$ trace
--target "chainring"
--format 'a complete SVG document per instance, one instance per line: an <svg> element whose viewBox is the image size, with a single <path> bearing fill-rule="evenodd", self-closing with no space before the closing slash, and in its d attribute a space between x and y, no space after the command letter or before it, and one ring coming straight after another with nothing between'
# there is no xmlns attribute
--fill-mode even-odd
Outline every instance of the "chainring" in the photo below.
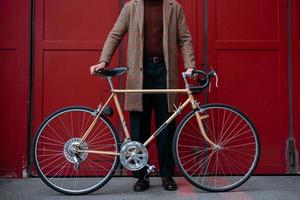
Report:
<svg viewBox="0 0 300 200"><path fill-rule="evenodd" d="M127 141L129 142L125 142L121 147L120 154L120 161L123 166L127 169L131 171L136 171L141 169L147 164L149 155L148 152L147 148L141 143L136 141Z"/></svg>

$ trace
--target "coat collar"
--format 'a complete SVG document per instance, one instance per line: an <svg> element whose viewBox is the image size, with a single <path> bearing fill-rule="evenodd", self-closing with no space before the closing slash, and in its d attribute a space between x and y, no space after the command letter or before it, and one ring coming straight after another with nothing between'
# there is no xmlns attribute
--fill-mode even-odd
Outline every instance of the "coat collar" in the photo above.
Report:
<svg viewBox="0 0 300 200"><path fill-rule="evenodd" d="M174 0L163 0L163 18L164 30L168 31L169 27L170 18L172 11L173 6L172 5L174 4ZM141 35L142 34L144 33L144 0L134 0L136 4L137 9L136 10L136 14L138 18L138 22Z"/></svg>

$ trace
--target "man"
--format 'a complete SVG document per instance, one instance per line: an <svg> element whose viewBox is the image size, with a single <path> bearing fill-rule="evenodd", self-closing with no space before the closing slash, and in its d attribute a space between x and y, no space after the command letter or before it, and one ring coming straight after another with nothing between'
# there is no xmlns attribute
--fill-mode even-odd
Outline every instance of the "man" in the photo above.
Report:
<svg viewBox="0 0 300 200"><path fill-rule="evenodd" d="M127 65L129 69L127 76L126 89L151 89L178 88L178 74L177 51L177 45L179 46L183 56L186 70L191 71L195 66L191 36L186 23L183 10L180 4L174 0L132 0L126 3L106 41L98 64L90 67L90 72L94 75L97 70L107 67L115 51L125 34L128 33ZM145 95L139 94L125 94L125 110L130 111L132 139L139 142L144 143L150 134L151 120L151 113L154 109L156 126L159 127L170 115L172 111L172 107L176 102L176 94L149 94ZM158 155L160 170L160 174L162 178L162 184L165 190L176 190L177 186L172 177L174 173L174 164L171 147L175 126L174 122L162 133L157 138ZM139 179L134 186L134 191L143 191L149 188L149 180L145 168L132 174Z"/></svg>

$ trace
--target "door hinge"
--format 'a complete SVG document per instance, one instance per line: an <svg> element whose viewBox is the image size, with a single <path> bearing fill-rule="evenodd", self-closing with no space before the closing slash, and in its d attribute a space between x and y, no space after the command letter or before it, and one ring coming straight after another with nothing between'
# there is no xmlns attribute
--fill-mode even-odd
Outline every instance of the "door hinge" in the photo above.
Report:
<svg viewBox="0 0 300 200"><path fill-rule="evenodd" d="M287 173L294 174L298 173L298 153L297 151L295 139L292 137L287 140L286 158L287 160Z"/></svg>
<svg viewBox="0 0 300 200"><path fill-rule="evenodd" d="M295 167L296 163L295 165L296 162L295 159L296 161L295 148L295 143L294 139L289 139L288 142L288 158L290 167Z"/></svg>

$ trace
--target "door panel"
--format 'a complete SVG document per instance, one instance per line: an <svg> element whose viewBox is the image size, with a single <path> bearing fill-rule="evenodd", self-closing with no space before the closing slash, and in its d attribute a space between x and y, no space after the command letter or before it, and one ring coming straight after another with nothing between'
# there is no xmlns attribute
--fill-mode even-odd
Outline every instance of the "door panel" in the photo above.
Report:
<svg viewBox="0 0 300 200"><path fill-rule="evenodd" d="M216 0L215 5L216 19L215 24L217 32L216 37L217 40L239 40L243 41L256 40L278 40L278 33L278 2L271 0L258 1L232 0Z"/></svg>
<svg viewBox="0 0 300 200"><path fill-rule="evenodd" d="M0 65L5 67L0 67L0 73L4 75L1 79L0 90L2 94L6 94L0 98L0 102L2 113L6 113L5 116L1 113L1 124L0 126L2 131L1 135L5 142L0 148L0 156L3 158L8 157L6 156L16 158L16 149L11 147L15 144L15 137L11 136L16 134L16 127L14 124L14 114L9 108L13 107L16 103L16 92L15 88L11 90L7 89L13 87L17 77L16 76L15 70L8 70L10 69L14 69L17 63L16 62L17 55L15 50L10 50L0 49ZM16 163L14 159L7 159L7 161L3 159L0 163L0 177L10 176L14 177L15 171L13 168Z"/></svg>
<svg viewBox="0 0 300 200"><path fill-rule="evenodd" d="M118 15L119 1L86 1L80 0L72 1L72 4L65 0L61 1L44 0L42 1L36 1L36 17L35 64L35 73L34 98L35 102L34 113L34 129L36 129L43 118L55 110L64 106L78 104L94 107L98 105L101 92L109 89L106 79L100 79L96 77L91 77L89 73L89 67L93 64L97 63L106 37ZM113 66L118 64L118 52L117 50L111 64ZM104 3L109 9L104 9L102 13L98 11ZM114 84L119 84L116 78Z"/></svg>
<svg viewBox="0 0 300 200"><path fill-rule="evenodd" d="M97 63L99 59L103 45L109 32L118 16L119 10L119 0L101 0L103 1L93 0L88 1L82 0L75 0L71 3L67 0L42 0L40 1L35 1L35 53L34 68L33 129L33 133L37 130L40 123L50 114L56 110L65 106L80 105L95 108L99 105L100 101L105 102L109 95L109 86L107 80L91 76L89 70L90 66ZM111 62L111 66L118 66L119 62L119 50L117 50ZM118 131L119 121L116 112L110 119ZM120 84L118 78L114 78L114 85ZM116 111L115 106L111 107ZM102 9L104 4L106 9Z"/></svg>
<svg viewBox="0 0 300 200"><path fill-rule="evenodd" d="M232 105L248 115L257 127L261 140L262 151L257 173L284 173L286 170L285 149L285 145L288 135L288 115L287 110L288 106L287 89L287 67L286 62L287 58L286 49L287 36L284 31L286 28L286 11L280 8L286 7L286 1L282 0L275 1L271 0L261 1L255 0L251 1L241 0L213 0L208 2L208 11L209 15L208 19L209 43L209 61L216 69L219 75L220 85L219 89L214 89L212 93L209 97L209 102L220 102Z"/></svg>
<svg viewBox="0 0 300 200"><path fill-rule="evenodd" d="M29 0L11 0L9 1L0 1L0 70L1 76L0 93L1 91L0 106L1 111L0 120L0 124L2 143L0 147L0 157L2 158L0 161L0 178L17 178L26 177L27 157L27 128L28 112L27 114L28 102L28 70L29 32Z"/></svg>
<svg viewBox="0 0 300 200"><path fill-rule="evenodd" d="M117 16L119 9L119 0L108 1L110 0L102 0L101 2L98 0L89 0L88 2L81 0L72 0L72 2L65 0L44 0L44 5L43 5L45 9L44 14L44 41L79 41L85 43L88 41L93 41L95 42L104 41L108 32L112 27L113 23Z"/></svg>

